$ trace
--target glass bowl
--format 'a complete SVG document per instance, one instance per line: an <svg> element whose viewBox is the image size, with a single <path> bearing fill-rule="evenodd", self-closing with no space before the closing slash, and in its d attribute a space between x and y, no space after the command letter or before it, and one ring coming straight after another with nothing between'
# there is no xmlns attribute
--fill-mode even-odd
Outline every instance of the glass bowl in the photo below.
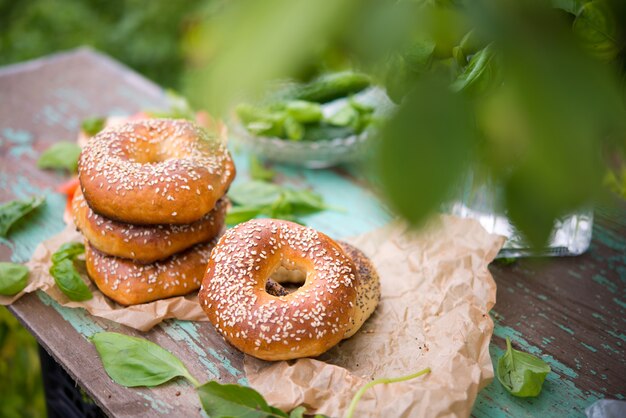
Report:
<svg viewBox="0 0 626 418"><path fill-rule="evenodd" d="M357 161L364 156L368 147L369 139L372 135L368 130L360 134L347 137L313 141L292 141L275 137L256 136L248 132L240 123L236 123L233 128L233 138L246 151L268 160L286 164L302 166L309 168L326 168L345 163Z"/></svg>
<svg viewBox="0 0 626 418"><path fill-rule="evenodd" d="M333 138L311 141L295 141L274 137L258 136L250 132L234 117L230 124L233 140L246 151L270 161L310 168L326 168L345 163L355 162L363 158L367 153L375 134L374 128L370 128L357 135L352 135L347 137ZM382 116L389 112L390 102L382 89L374 87L357 94L355 97L358 101L375 107L374 115ZM346 99L340 99L333 102L323 105L322 111L326 115L334 111L345 103Z"/></svg>

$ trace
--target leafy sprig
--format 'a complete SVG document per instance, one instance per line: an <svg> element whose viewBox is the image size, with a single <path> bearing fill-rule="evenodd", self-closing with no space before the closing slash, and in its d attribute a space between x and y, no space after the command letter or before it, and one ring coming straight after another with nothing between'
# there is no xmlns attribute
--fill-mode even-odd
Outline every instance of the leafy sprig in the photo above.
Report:
<svg viewBox="0 0 626 418"><path fill-rule="evenodd" d="M85 249L84 244L73 242L64 244L51 256L52 264L49 271L59 289L72 301L83 301L91 299L93 296L89 288L85 283L76 269L74 262L78 255L84 253Z"/></svg>
<svg viewBox="0 0 626 418"><path fill-rule="evenodd" d="M24 265L6 262L0 262L0 295L7 296L12 296L23 290L27 284L29 274L29 270Z"/></svg>
<svg viewBox="0 0 626 418"><path fill-rule="evenodd" d="M128 387L146 386L150 387L157 386L177 377L183 377L193 384L197 392L204 410L211 418L243 417L254 418L302 418L306 412L306 408L302 406L295 407L289 414L268 404L260 393L251 388L233 384L223 384L213 381L201 384L195 379L181 361L172 354L159 346L147 340L111 332L102 332L94 335L91 339L99 354L106 372L116 383ZM406 381L431 372L427 368L416 373L398 378L382 378L371 381L358 390L349 407L346 418L352 418L357 404L365 392L374 385ZM321 414L316 414L314 418L328 418Z"/></svg>
<svg viewBox="0 0 626 418"><path fill-rule="evenodd" d="M507 349L504 355L498 360L497 373L498 379L507 391L513 395L519 397L534 397L539 395L546 377L551 370L550 366L542 360L529 354L513 349L509 337L506 338Z"/></svg>
<svg viewBox="0 0 626 418"><path fill-rule="evenodd" d="M258 216L264 216L293 221L301 223L300 217L332 208L324 203L324 199L318 194L312 191L304 189L296 189L262 181L255 180L234 185L229 192L229 197L234 205L227 214L226 222L231 225L247 221Z"/></svg>

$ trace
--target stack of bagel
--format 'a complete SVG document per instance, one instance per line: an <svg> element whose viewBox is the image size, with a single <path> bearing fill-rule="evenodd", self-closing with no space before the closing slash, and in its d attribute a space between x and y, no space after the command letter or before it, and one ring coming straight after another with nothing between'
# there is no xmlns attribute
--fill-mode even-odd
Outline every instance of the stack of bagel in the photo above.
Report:
<svg viewBox="0 0 626 418"><path fill-rule="evenodd" d="M223 231L228 203L225 195L235 175L235 168L231 157L224 143L224 132L210 132L187 120L146 119L131 122L105 129L89 140L83 149L78 164L80 186L72 201L72 213L75 224L85 238L87 271L90 277L104 294L121 305L132 305L186 294L197 290L200 286L212 247Z"/></svg>

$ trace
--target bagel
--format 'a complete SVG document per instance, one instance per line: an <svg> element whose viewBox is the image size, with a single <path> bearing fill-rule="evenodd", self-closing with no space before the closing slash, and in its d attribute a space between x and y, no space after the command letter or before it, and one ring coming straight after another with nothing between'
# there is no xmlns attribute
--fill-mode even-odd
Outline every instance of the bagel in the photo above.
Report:
<svg viewBox="0 0 626 418"><path fill-rule="evenodd" d="M216 237L224 229L225 218L228 202L227 198L220 199L213 210L198 221L185 225L134 225L111 220L95 213L88 205L79 188L72 201L72 211L74 222L77 227L94 248L109 255L131 259L139 263L149 263L166 258L198 243L208 241Z"/></svg>
<svg viewBox="0 0 626 418"><path fill-rule="evenodd" d="M88 275L102 293L121 305L134 305L187 294L196 290L200 287L205 268L216 241L200 244L164 260L149 264L141 264L130 260L107 255L94 248L85 239L85 256Z"/></svg>
<svg viewBox="0 0 626 418"><path fill-rule="evenodd" d="M199 220L214 208L217 202L226 192L235 175L235 168L230 155L222 141L222 135L211 134L188 120L145 119L105 129L89 140L81 153L78 166L80 185L85 198L94 212L111 219L131 224L186 224Z"/></svg>
<svg viewBox="0 0 626 418"><path fill-rule="evenodd" d="M365 283L350 257L341 246L323 233L291 222L271 219L256 219L241 224L227 231L215 246L205 274L199 294L199 300L210 321L226 340L245 353L264 360L285 360L302 357L318 356L357 330L372 312L378 301L379 286L372 283L379 278L373 275L367 293ZM276 288L278 282L295 282L299 280L297 276L304 277L304 284L291 294ZM376 303L372 306L363 302L366 296ZM292 270L289 274L273 275L280 270ZM293 274L294 269L305 273ZM374 272L370 263L366 268Z"/></svg>

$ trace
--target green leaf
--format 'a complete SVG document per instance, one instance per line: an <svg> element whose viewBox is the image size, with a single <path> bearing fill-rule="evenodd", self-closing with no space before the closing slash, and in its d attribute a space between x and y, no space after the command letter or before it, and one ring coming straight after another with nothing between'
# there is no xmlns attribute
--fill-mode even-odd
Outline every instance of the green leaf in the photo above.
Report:
<svg viewBox="0 0 626 418"><path fill-rule="evenodd" d="M497 373L497 377L504 387L513 395L519 397L534 397L540 394L544 380L551 369L547 363L540 359L529 354L512 349L510 339L507 337L506 341L507 345L507 352L498 360Z"/></svg>
<svg viewBox="0 0 626 418"><path fill-rule="evenodd" d="M306 411L306 408L302 406L298 406L290 412L289 417L290 418L304 418L304 415Z"/></svg>
<svg viewBox="0 0 626 418"><path fill-rule="evenodd" d="M496 62L495 53L492 46L488 46L474 54L468 64L452 85L453 91L468 91L479 94L483 93L496 86L502 81L501 76L500 65Z"/></svg>
<svg viewBox="0 0 626 418"><path fill-rule="evenodd" d="M325 204L321 195L306 189L286 189L283 192L284 200L289 203L294 214L299 215L304 215L317 212L328 208Z"/></svg>
<svg viewBox="0 0 626 418"><path fill-rule="evenodd" d="M285 107L287 114L300 123L312 123L319 122L322 118L322 113L321 106L317 103L300 100L294 100L286 103Z"/></svg>
<svg viewBox="0 0 626 418"><path fill-rule="evenodd" d="M74 261L77 256L84 253L85 249L82 243L71 242L63 244L51 257L52 265L49 271L61 291L69 298L74 301L82 301L91 299L93 296L89 288L85 283L76 269Z"/></svg>
<svg viewBox="0 0 626 418"><path fill-rule="evenodd" d="M199 386L198 382L189 372L182 362L174 355L157 345L145 339L132 337L122 334L111 332L101 332L94 335L91 339L99 354L107 374L117 383L123 386L130 387L146 386L150 387L157 386L179 376L187 378L194 386Z"/></svg>
<svg viewBox="0 0 626 418"><path fill-rule="evenodd" d="M429 70L436 44L428 39L423 39L416 41L408 48L404 51L403 55L404 61L408 70L409 71L416 74L422 74Z"/></svg>
<svg viewBox="0 0 626 418"><path fill-rule="evenodd" d="M38 160L37 166L42 169L64 169L73 172L77 171L78 161L81 151L81 149L79 145L73 142L66 141L62 141L54 144L45 151L42 154Z"/></svg>
<svg viewBox="0 0 626 418"><path fill-rule="evenodd" d="M376 156L383 190L394 209L411 223L417 224L423 221L428 214L436 210L443 201L448 197L453 186L465 169L470 155L474 132L471 115L466 103L461 95L451 92L444 80L425 80L416 84L394 114L383 128Z"/></svg>
<svg viewBox="0 0 626 418"><path fill-rule="evenodd" d="M275 175L275 171L272 170L265 167L256 156L251 156L250 158L249 173L251 178L255 180L267 181L271 181Z"/></svg>
<svg viewBox="0 0 626 418"><path fill-rule="evenodd" d="M551 0L552 7L563 10L569 13L574 15L578 15L583 6L585 2L590 0Z"/></svg>
<svg viewBox="0 0 626 418"><path fill-rule="evenodd" d="M270 405L269 407L271 411L273 414L273 416L285 418L290 418L290 416L288 414L281 410L277 408Z"/></svg>
<svg viewBox="0 0 626 418"><path fill-rule="evenodd" d="M282 187L278 185L266 182L258 181L250 181L237 184L232 187L231 188L228 194L229 198L237 205L244 206L260 206L271 205L279 196L282 191Z"/></svg>
<svg viewBox="0 0 626 418"><path fill-rule="evenodd" d="M11 201L0 206L0 237L6 238L11 227L20 219L41 205L45 200L44 195L39 197L31 197L30 199L22 200L17 200Z"/></svg>
<svg viewBox="0 0 626 418"><path fill-rule="evenodd" d="M63 293L72 301L82 301L91 299L93 296L89 288L85 283L77 271L72 260L68 259L63 259L57 263L53 263L49 270L56 284Z"/></svg>
<svg viewBox="0 0 626 418"><path fill-rule="evenodd" d="M90 136L94 136L100 132L104 127L106 123L106 118L100 117L94 117L88 118L83 120L81 124L81 128L86 134Z"/></svg>
<svg viewBox="0 0 626 418"><path fill-rule="evenodd" d="M52 263L57 263L63 260L68 259L73 260L77 256L84 253L85 249L84 244L77 242L69 242L61 245L55 252L51 257Z"/></svg>
<svg viewBox="0 0 626 418"><path fill-rule="evenodd" d="M184 96L181 95L173 90L169 89L165 91L169 104L169 109L165 110L156 110L145 112L155 118L184 119L194 121L196 120L196 115L195 111Z"/></svg>
<svg viewBox="0 0 626 418"><path fill-rule="evenodd" d="M278 409L270 407L262 396L256 391L250 388L232 384L227 384L223 385L212 381L196 388L203 408L209 417L214 418L231 418L231 417L244 418L288 417L288 415Z"/></svg>
<svg viewBox="0 0 626 418"><path fill-rule="evenodd" d="M226 223L229 225L234 225L245 222L254 218L261 214L263 211L263 207L251 206L234 206L229 209L226 218Z"/></svg>
<svg viewBox="0 0 626 418"><path fill-rule="evenodd" d="M596 0L584 4L573 24L573 31L584 49L593 56L603 61L610 61L616 57L622 48L618 41L619 35L619 28L612 10L607 2L602 0Z"/></svg>
<svg viewBox="0 0 626 418"><path fill-rule="evenodd" d="M27 284L29 273L28 268L24 265L6 262L0 262L0 295L8 296L12 296L23 290Z"/></svg>
<svg viewBox="0 0 626 418"><path fill-rule="evenodd" d="M296 217L315 213L329 208L320 195L312 191L304 189L295 189L261 181L251 181L244 183L240 183L230 189L229 196L234 205L227 214L227 223L231 225L247 221L260 215L301 223Z"/></svg>

